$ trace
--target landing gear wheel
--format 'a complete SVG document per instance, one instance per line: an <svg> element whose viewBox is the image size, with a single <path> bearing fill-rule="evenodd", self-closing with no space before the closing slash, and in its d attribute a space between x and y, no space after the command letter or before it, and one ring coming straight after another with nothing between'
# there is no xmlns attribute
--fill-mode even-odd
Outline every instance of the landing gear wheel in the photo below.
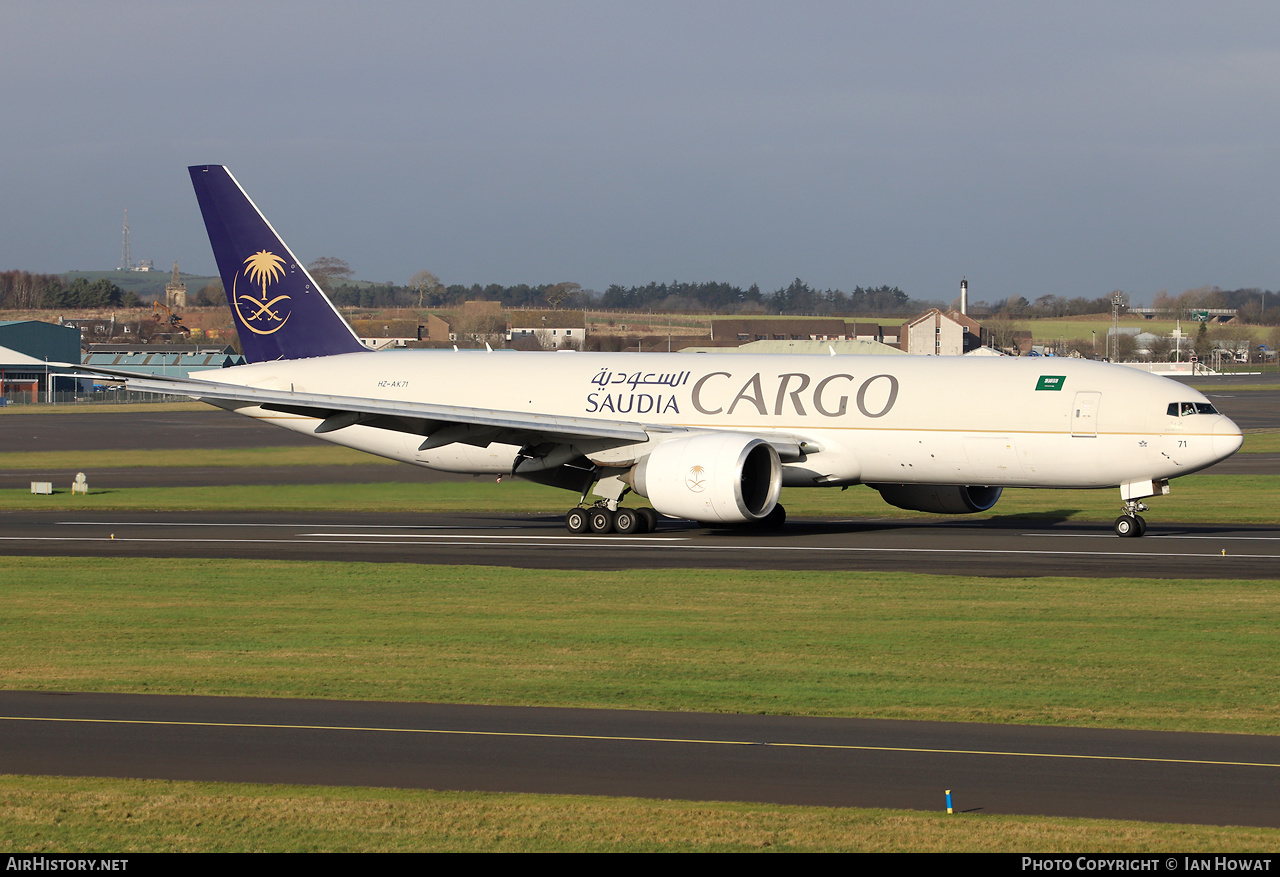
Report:
<svg viewBox="0 0 1280 877"><path fill-rule="evenodd" d="M1139 518L1127 514L1119 517L1115 520L1114 529L1117 535L1121 537L1135 537L1140 535L1141 526L1138 524Z"/></svg>
<svg viewBox="0 0 1280 877"><path fill-rule="evenodd" d="M568 531L573 534L578 535L585 533L589 527L587 511L581 508L573 508L565 515L565 526Z"/></svg>
<svg viewBox="0 0 1280 877"><path fill-rule="evenodd" d="M654 509L645 507L637 510L643 526L642 532L647 533L651 533L656 531L658 527L659 516Z"/></svg>
<svg viewBox="0 0 1280 877"><path fill-rule="evenodd" d="M1140 512L1148 510L1148 506L1137 500L1125 500L1124 505L1124 512L1115 522L1115 531L1118 536L1127 537L1143 537L1147 530L1147 522L1140 516Z"/></svg>
<svg viewBox="0 0 1280 877"><path fill-rule="evenodd" d="M606 508L595 508L590 510L588 517L589 528L592 533L601 535L610 533L614 530L615 513Z"/></svg>
<svg viewBox="0 0 1280 877"><path fill-rule="evenodd" d="M630 535L634 533L639 532L642 525L641 520L636 510L628 508L619 508L614 516L614 531L619 534L624 535Z"/></svg>

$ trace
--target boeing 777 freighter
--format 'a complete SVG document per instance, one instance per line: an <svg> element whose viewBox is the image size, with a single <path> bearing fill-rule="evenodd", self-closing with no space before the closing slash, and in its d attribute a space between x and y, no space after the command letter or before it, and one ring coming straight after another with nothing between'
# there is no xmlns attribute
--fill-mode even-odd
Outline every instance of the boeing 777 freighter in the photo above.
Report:
<svg viewBox="0 0 1280 877"><path fill-rule="evenodd" d="M1114 524L1120 536L1142 536L1146 498L1169 493L1169 479L1209 467L1240 449L1242 432L1201 394L1176 382L1120 366L1061 358L585 353L460 354L436 351L369 352L225 167L200 165L189 169L248 365L178 379L127 378L130 388L191 396L260 420L411 465L462 473L512 475L574 491L581 499L564 518L569 531L630 533L654 528L656 514L618 505L629 491L646 497L661 514L715 525L780 524L786 516L778 499L782 486L826 488L865 484L897 507L935 513L972 513L992 508L1004 487L1119 488L1123 511Z"/></svg>

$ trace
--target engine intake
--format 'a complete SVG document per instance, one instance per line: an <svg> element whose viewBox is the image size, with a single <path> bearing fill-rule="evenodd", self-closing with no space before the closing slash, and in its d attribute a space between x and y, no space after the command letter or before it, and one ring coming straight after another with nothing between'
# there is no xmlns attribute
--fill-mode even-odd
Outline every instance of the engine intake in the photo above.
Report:
<svg viewBox="0 0 1280 877"><path fill-rule="evenodd" d="M782 483L782 468L777 450L760 438L741 434L716 432L662 442L625 477L636 492L649 498L655 509L665 514L707 523L747 523L765 518L777 504Z"/></svg>

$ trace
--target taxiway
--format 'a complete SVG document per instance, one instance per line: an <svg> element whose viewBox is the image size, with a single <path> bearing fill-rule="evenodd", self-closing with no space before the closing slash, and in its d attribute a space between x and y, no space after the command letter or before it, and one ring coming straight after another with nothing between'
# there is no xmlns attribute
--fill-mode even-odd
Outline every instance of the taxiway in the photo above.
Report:
<svg viewBox="0 0 1280 877"><path fill-rule="evenodd" d="M343 512L6 512L0 513L0 554L126 557L193 557L497 565L523 568L601 570L675 568L884 570L973 575L1274 579L1280 577L1280 534L1275 528L1154 523L1144 539L1117 539L1109 525L1050 521L906 522L900 520L796 521L775 533L737 528L714 531L686 521L666 521L657 533L633 536L567 534L560 515L347 513Z"/></svg>
<svg viewBox="0 0 1280 877"><path fill-rule="evenodd" d="M137 695L0 692L0 772L196 780L526 792L941 810L949 788L958 811L1280 827L1273 791L1280 774L1280 740L1273 737L849 719L719 715L635 711Z"/></svg>

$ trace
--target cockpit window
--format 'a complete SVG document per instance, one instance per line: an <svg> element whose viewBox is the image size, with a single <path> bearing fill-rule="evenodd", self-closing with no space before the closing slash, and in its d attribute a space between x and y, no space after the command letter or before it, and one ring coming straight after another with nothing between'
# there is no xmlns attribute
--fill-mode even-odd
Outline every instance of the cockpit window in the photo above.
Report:
<svg viewBox="0 0 1280 877"><path fill-rule="evenodd" d="M1197 414L1205 414L1216 415L1218 413L1212 404L1207 402L1176 402L1168 404L1167 415L1175 417L1180 416L1189 416Z"/></svg>

